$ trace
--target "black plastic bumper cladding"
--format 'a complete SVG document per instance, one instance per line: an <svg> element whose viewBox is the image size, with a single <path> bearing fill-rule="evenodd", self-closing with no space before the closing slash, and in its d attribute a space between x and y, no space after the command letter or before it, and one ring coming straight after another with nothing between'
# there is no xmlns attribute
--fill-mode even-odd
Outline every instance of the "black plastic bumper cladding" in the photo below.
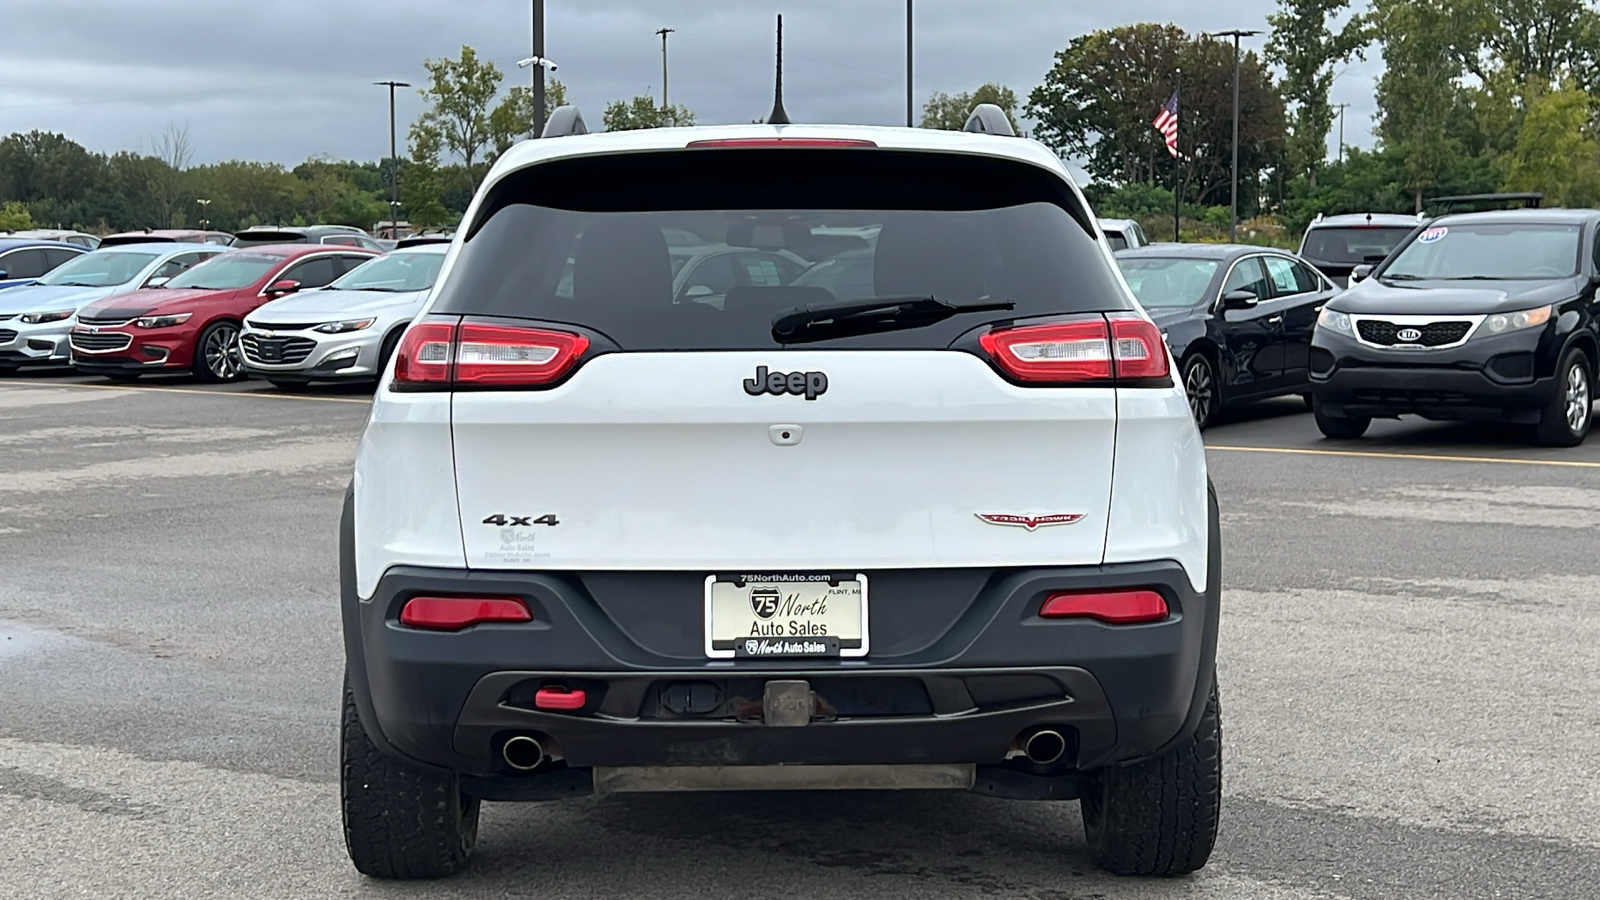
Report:
<svg viewBox="0 0 1600 900"><path fill-rule="evenodd" d="M535 732L564 754L569 766L823 764L938 762L1000 763L1019 732L1042 726L1064 726L1077 736L1077 765L1088 768L1157 755L1193 731L1211 687L1220 594L1220 547L1214 498L1212 502L1207 592L1196 593L1179 564L1169 561L1089 567L950 571L946 580L921 572L871 571L874 653L864 660L730 662L680 653L683 635L635 639L642 623L628 618L629 609L680 607L698 638L704 601L697 585L685 594L679 573L661 573L653 591L647 572L609 581L600 602L574 573L494 572L397 567L385 573L372 599L355 595L352 494L347 497L341 540L343 610L349 678L365 728L385 752L417 763L485 776L501 771L494 750L509 732ZM665 711L664 691L678 684L716 685L717 696L744 693L767 678L808 679L819 697L841 703L838 715L803 728L773 728L720 711L706 717ZM399 626L398 611L410 596L434 592L511 594L525 599L535 618L528 624L479 626L459 633L424 632ZM1115 627L1085 620L1040 620L1036 610L1049 591L1149 585L1164 594L1174 614L1163 623ZM917 598L887 589L901 578L925 592L949 586L930 606L944 611L935 628L899 642L886 632ZM529 708L531 691L544 683L583 687L591 699L581 711L552 713Z"/></svg>

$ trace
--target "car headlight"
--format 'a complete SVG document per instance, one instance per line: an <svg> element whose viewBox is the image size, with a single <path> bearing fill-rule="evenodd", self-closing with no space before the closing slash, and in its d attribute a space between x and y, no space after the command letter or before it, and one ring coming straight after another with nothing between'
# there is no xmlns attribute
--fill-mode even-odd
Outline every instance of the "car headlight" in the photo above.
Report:
<svg viewBox="0 0 1600 900"><path fill-rule="evenodd" d="M184 323L192 317L192 313L180 313L182 314L161 315L138 318L134 321L139 327L153 329L172 327Z"/></svg>
<svg viewBox="0 0 1600 900"><path fill-rule="evenodd" d="M1542 326L1550 320L1554 311L1553 304L1534 309L1491 315L1483 323L1480 335L1494 335Z"/></svg>
<svg viewBox="0 0 1600 900"><path fill-rule="evenodd" d="M21 322L29 324L35 324L61 321L69 318L75 314L73 309L24 314L19 317Z"/></svg>
<svg viewBox="0 0 1600 900"><path fill-rule="evenodd" d="M369 318L361 320L352 320L328 323L317 326L312 330L327 334L336 334L362 330L372 325L376 319Z"/></svg>
<svg viewBox="0 0 1600 900"><path fill-rule="evenodd" d="M1333 332L1353 336L1354 332L1353 325L1348 314L1325 308L1319 313L1317 327L1326 329Z"/></svg>

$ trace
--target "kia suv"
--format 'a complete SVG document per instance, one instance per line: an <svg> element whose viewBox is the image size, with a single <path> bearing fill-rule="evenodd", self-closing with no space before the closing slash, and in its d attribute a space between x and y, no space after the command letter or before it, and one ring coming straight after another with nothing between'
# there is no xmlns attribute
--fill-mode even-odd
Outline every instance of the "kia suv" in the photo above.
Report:
<svg viewBox="0 0 1600 900"><path fill-rule="evenodd" d="M1054 152L1020 137L887 128L752 125L539 138L502 155L479 190L430 300L402 338L362 436L342 524L342 605L347 657L340 777L347 848L359 871L381 877L436 877L459 870L475 844L482 801L531 801L627 792L812 789L965 790L1012 800L1079 800L1091 855L1111 872L1170 876L1202 867L1214 845L1220 799L1220 722L1213 671L1220 597L1220 539L1202 444L1160 333L1126 291L1083 198ZM840 229L871 233L870 296L839 297L817 284L734 283L715 305L675 295L669 234L719 235L728 246L797 254Z"/></svg>

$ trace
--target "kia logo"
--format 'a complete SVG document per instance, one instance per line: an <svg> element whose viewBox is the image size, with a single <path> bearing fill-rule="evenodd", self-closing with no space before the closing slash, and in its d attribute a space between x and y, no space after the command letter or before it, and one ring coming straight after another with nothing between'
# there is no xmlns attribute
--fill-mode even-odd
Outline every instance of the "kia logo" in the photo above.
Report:
<svg viewBox="0 0 1600 900"><path fill-rule="evenodd" d="M1401 328L1396 333L1396 337L1399 341L1408 342L1414 342L1419 341L1422 337L1422 333L1419 329L1413 328Z"/></svg>

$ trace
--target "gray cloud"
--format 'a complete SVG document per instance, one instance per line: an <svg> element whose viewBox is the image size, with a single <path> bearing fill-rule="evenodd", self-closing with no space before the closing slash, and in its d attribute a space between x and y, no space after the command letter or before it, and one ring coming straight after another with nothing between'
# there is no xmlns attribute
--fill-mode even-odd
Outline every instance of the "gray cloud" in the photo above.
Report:
<svg viewBox="0 0 1600 900"><path fill-rule="evenodd" d="M269 3L180 0L83 0L43 3L4 0L0 36L0 133L42 129L62 132L95 150L138 149L171 122L188 124L199 162L236 158L297 162L315 154L371 160L387 152L386 92L370 83L390 77L421 84L423 58L453 55L466 43L506 71L509 84L529 77L513 64L529 52L529 0L279 0ZM702 124L750 121L771 108L774 14L786 13L786 107L798 120L900 125L904 120L904 4L896 0L724 0L547 0L547 50L574 100L596 125L605 102L660 90L660 43L653 30L665 25L677 29L670 39L670 100L693 108ZM1037 0L916 0L915 92L918 108L931 91L957 92L996 79L1026 94L1050 68L1054 52L1084 31L1138 21L1171 21L1191 31L1264 26L1272 0L1201 6L1184 0L1127 0L1113 5ZM1333 100L1352 103L1346 123L1347 143L1368 146L1377 62L1353 65L1336 83ZM423 108L414 91L401 92L401 127Z"/></svg>

